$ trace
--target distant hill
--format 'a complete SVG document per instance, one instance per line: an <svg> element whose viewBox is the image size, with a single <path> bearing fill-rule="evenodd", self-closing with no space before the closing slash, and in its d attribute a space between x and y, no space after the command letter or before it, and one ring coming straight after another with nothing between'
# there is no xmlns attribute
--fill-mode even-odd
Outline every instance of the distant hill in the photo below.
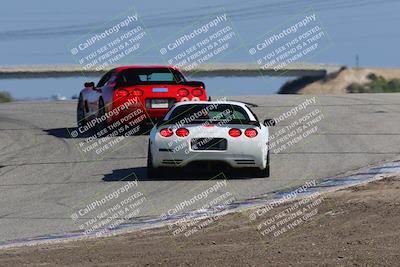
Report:
<svg viewBox="0 0 400 267"><path fill-rule="evenodd" d="M400 69L370 68L362 68L358 69L344 68L339 71L323 77L302 77L286 82L280 89L279 94L334 94L357 93L367 93L396 92L400 92Z"/></svg>

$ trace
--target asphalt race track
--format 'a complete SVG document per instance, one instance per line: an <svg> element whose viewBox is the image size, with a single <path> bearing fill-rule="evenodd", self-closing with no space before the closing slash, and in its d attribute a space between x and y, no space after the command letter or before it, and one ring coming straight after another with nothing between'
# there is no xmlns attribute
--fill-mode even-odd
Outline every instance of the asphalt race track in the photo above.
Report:
<svg viewBox="0 0 400 267"><path fill-rule="evenodd" d="M316 130L277 153L271 153L271 178L248 178L245 173L240 175L215 173L195 175L188 170L185 174L158 180L151 180L146 177L147 135L129 136L100 154L83 152L79 145L83 138L73 138L68 134L76 128L76 102L19 102L0 105L0 242L17 239L76 230L102 210L113 205L115 199L77 218L71 219L79 210L96 200L101 199L122 187L130 181L138 180L137 186L126 194L130 194L135 190L142 192L147 198L134 218L158 217L163 213L215 184L222 177L227 177L227 183L223 190L231 192L236 200L242 200L285 189L295 187L313 179L321 179L333 176L366 166L395 158L400 152L400 94L353 94L332 96L316 96L316 103L304 109L298 114L278 123L271 131L277 133L299 119L302 115L317 109L319 114L323 114L323 118L305 130L318 126ZM244 97L227 97L231 99L245 101L259 105L253 109L260 119L275 117L290 110L312 96L295 96L278 95L274 96ZM182 211L200 207L202 203L196 203L185 207Z"/></svg>

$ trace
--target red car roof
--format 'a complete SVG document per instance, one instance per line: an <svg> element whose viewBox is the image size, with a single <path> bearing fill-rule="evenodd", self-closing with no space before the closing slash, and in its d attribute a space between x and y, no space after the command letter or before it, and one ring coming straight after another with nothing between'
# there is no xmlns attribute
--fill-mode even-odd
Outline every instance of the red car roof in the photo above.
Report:
<svg viewBox="0 0 400 267"><path fill-rule="evenodd" d="M124 66L118 67L115 69L117 72L122 71L128 69L135 69L146 68L148 69L153 68L164 68L173 69L179 71L180 71L179 69L173 66L159 65L133 65L129 66Z"/></svg>

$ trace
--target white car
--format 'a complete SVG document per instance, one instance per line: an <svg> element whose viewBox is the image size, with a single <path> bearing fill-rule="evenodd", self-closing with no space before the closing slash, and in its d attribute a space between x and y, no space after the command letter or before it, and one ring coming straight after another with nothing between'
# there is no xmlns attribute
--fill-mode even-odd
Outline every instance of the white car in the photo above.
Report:
<svg viewBox="0 0 400 267"><path fill-rule="evenodd" d="M68 99L64 96L59 95L61 94L54 94L56 95L52 95L51 99L55 101L64 101Z"/></svg>
<svg viewBox="0 0 400 267"><path fill-rule="evenodd" d="M250 168L252 177L268 177L270 172L268 143L269 139L269 133L268 126L276 125L272 119L265 120L262 125L246 103L227 101L223 102L215 101L187 101L176 103L166 115L163 120L158 122L153 128L150 133L147 167L149 177L157 177L169 170L194 165L201 166L210 163L222 163L233 168Z"/></svg>

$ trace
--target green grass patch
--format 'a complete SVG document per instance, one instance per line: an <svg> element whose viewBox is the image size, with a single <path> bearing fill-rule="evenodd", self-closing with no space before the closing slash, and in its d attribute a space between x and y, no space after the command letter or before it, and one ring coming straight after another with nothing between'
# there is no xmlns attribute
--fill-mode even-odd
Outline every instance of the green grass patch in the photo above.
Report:
<svg viewBox="0 0 400 267"><path fill-rule="evenodd" d="M2 91L0 91L0 103L12 102L13 100L13 99L10 93Z"/></svg>
<svg viewBox="0 0 400 267"><path fill-rule="evenodd" d="M366 84L352 83L347 87L347 91L350 93L387 93L400 92L400 79L398 79L386 80L384 77L375 75L376 74L371 74L367 76L370 80L371 81Z"/></svg>

